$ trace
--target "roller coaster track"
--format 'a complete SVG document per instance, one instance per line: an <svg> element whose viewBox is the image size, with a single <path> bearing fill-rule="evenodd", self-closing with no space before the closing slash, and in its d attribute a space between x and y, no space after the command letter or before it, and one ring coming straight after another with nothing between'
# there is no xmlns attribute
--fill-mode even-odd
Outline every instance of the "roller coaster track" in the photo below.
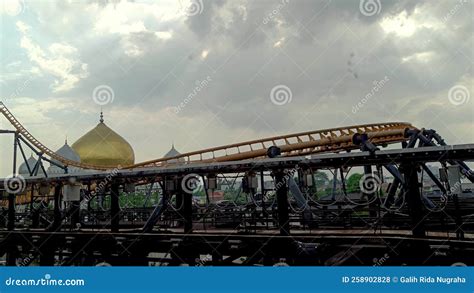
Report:
<svg viewBox="0 0 474 293"><path fill-rule="evenodd" d="M162 158L143 162L127 166L122 166L122 169L129 169L147 167L156 167L178 162L187 164L192 163L220 162L259 158L266 157L268 147L275 146L280 148L282 156L296 156L327 152L335 152L346 151L360 148L353 141L353 135L358 134L366 134L373 144L388 144L406 141L405 133L407 129L414 129L415 127L408 123L400 122L390 122L388 123L359 125L353 126L320 130L298 133L243 142L186 153L173 157ZM70 160L59 155L44 145L33 136L14 116L2 102L0 102L0 111L22 137L44 154L66 166L72 166L85 169L104 170L110 169L117 166L103 166L81 163Z"/></svg>

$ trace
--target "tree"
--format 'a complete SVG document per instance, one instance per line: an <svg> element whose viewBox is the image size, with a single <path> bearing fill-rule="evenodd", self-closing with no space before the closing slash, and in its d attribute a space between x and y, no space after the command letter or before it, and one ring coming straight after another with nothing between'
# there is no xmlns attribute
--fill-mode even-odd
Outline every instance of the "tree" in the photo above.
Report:
<svg viewBox="0 0 474 293"><path fill-rule="evenodd" d="M328 176L325 172L317 171L314 174L315 185L318 187L323 187L329 180Z"/></svg>
<svg viewBox="0 0 474 293"><path fill-rule="evenodd" d="M347 179L346 184L347 192L349 193L360 192L359 182L363 175L363 174L358 173L354 173Z"/></svg>

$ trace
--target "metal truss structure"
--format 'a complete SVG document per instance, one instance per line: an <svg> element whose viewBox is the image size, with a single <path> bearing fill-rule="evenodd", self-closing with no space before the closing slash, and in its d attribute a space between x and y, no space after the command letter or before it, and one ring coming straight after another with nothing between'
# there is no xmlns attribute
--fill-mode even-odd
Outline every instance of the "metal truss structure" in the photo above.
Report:
<svg viewBox="0 0 474 293"><path fill-rule="evenodd" d="M313 154L323 152L335 152L359 148L353 141L353 136L358 133L366 133L373 143L387 144L405 141L404 132L408 129L415 129L410 123L392 122L392 123L372 124L362 125L305 132L238 143L186 153L174 157L162 158L120 167L124 169L131 169L143 167L162 166L178 160L188 163L220 162L267 157L267 149L273 146L279 147L282 156L295 156ZM42 157L48 157L62 163L64 168L72 166L84 169L103 170L113 169L118 166L107 166L107 167L76 162L60 156L36 139L14 116L2 102L0 102L0 111L16 130L16 134L22 142L26 144Z"/></svg>
<svg viewBox="0 0 474 293"><path fill-rule="evenodd" d="M461 179L474 182L474 175L466 163L474 159L474 144L447 145L435 131L416 128L407 123L374 124L302 133L248 142L183 154L184 163L172 163L177 157L150 161L114 170L69 162L41 144L1 105L2 112L17 131L3 131L14 135L14 161L17 147L24 154L21 144L25 144L47 161L61 163L66 173L52 176L35 176L43 168L41 163L31 169L32 176L22 180L22 191L30 194L26 201L18 201L18 193L6 190L1 191L4 205L0 225L0 255L5 255L7 265L29 265L36 261L41 265L427 265L474 264L474 198L471 191L460 189ZM328 196L319 196L313 177L320 170L330 170L341 187ZM238 182L238 200L214 202L210 199L219 181ZM346 178L349 169L358 167L365 171L360 186L369 186L356 193L348 193ZM421 183L421 174L426 174L439 189L439 193L425 195ZM140 189L149 204L138 205L129 200ZM207 198L203 204L193 200L196 184ZM68 165L97 171L67 174ZM426 164L434 162L440 165L440 177L436 176ZM385 190L380 190L386 174L393 179ZM390 143L402 144L400 149L380 149ZM79 190L77 198L69 198L68 193L75 188ZM13 178L0 179L0 186L7 186ZM265 184L269 179L273 186Z"/></svg>

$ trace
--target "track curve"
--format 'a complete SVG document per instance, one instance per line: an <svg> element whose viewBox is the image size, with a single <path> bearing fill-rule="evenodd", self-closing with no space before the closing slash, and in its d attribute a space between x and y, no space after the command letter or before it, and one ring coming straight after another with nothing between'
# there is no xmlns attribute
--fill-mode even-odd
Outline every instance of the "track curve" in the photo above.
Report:
<svg viewBox="0 0 474 293"><path fill-rule="evenodd" d="M303 132L248 141L190 152L173 157L155 159L127 166L121 166L122 169L127 169L162 166L179 161L185 164L196 163L231 161L266 157L267 149L272 146L280 147L282 156L290 156L307 155L326 152L337 152L358 149L359 145L353 144L352 139L355 134L367 134L373 144L388 144L406 141L405 133L407 129L416 129L408 122L389 122L387 123L367 124ZM21 136L41 152L67 166L72 166L85 169L104 170L115 168L118 166L104 166L80 163L64 158L47 147L34 137L14 116L2 102L0 102L0 111Z"/></svg>

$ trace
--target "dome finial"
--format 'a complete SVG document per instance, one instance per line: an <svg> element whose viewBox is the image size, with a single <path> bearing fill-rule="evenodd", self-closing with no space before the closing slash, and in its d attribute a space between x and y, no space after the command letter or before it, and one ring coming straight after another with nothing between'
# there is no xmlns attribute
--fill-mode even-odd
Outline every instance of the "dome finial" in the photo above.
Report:
<svg viewBox="0 0 474 293"><path fill-rule="evenodd" d="M67 145L67 133L65 136L65 145Z"/></svg>
<svg viewBox="0 0 474 293"><path fill-rule="evenodd" d="M99 119L100 123L102 123L104 122L103 116L103 112L101 107L100 117L100 121Z"/></svg>

